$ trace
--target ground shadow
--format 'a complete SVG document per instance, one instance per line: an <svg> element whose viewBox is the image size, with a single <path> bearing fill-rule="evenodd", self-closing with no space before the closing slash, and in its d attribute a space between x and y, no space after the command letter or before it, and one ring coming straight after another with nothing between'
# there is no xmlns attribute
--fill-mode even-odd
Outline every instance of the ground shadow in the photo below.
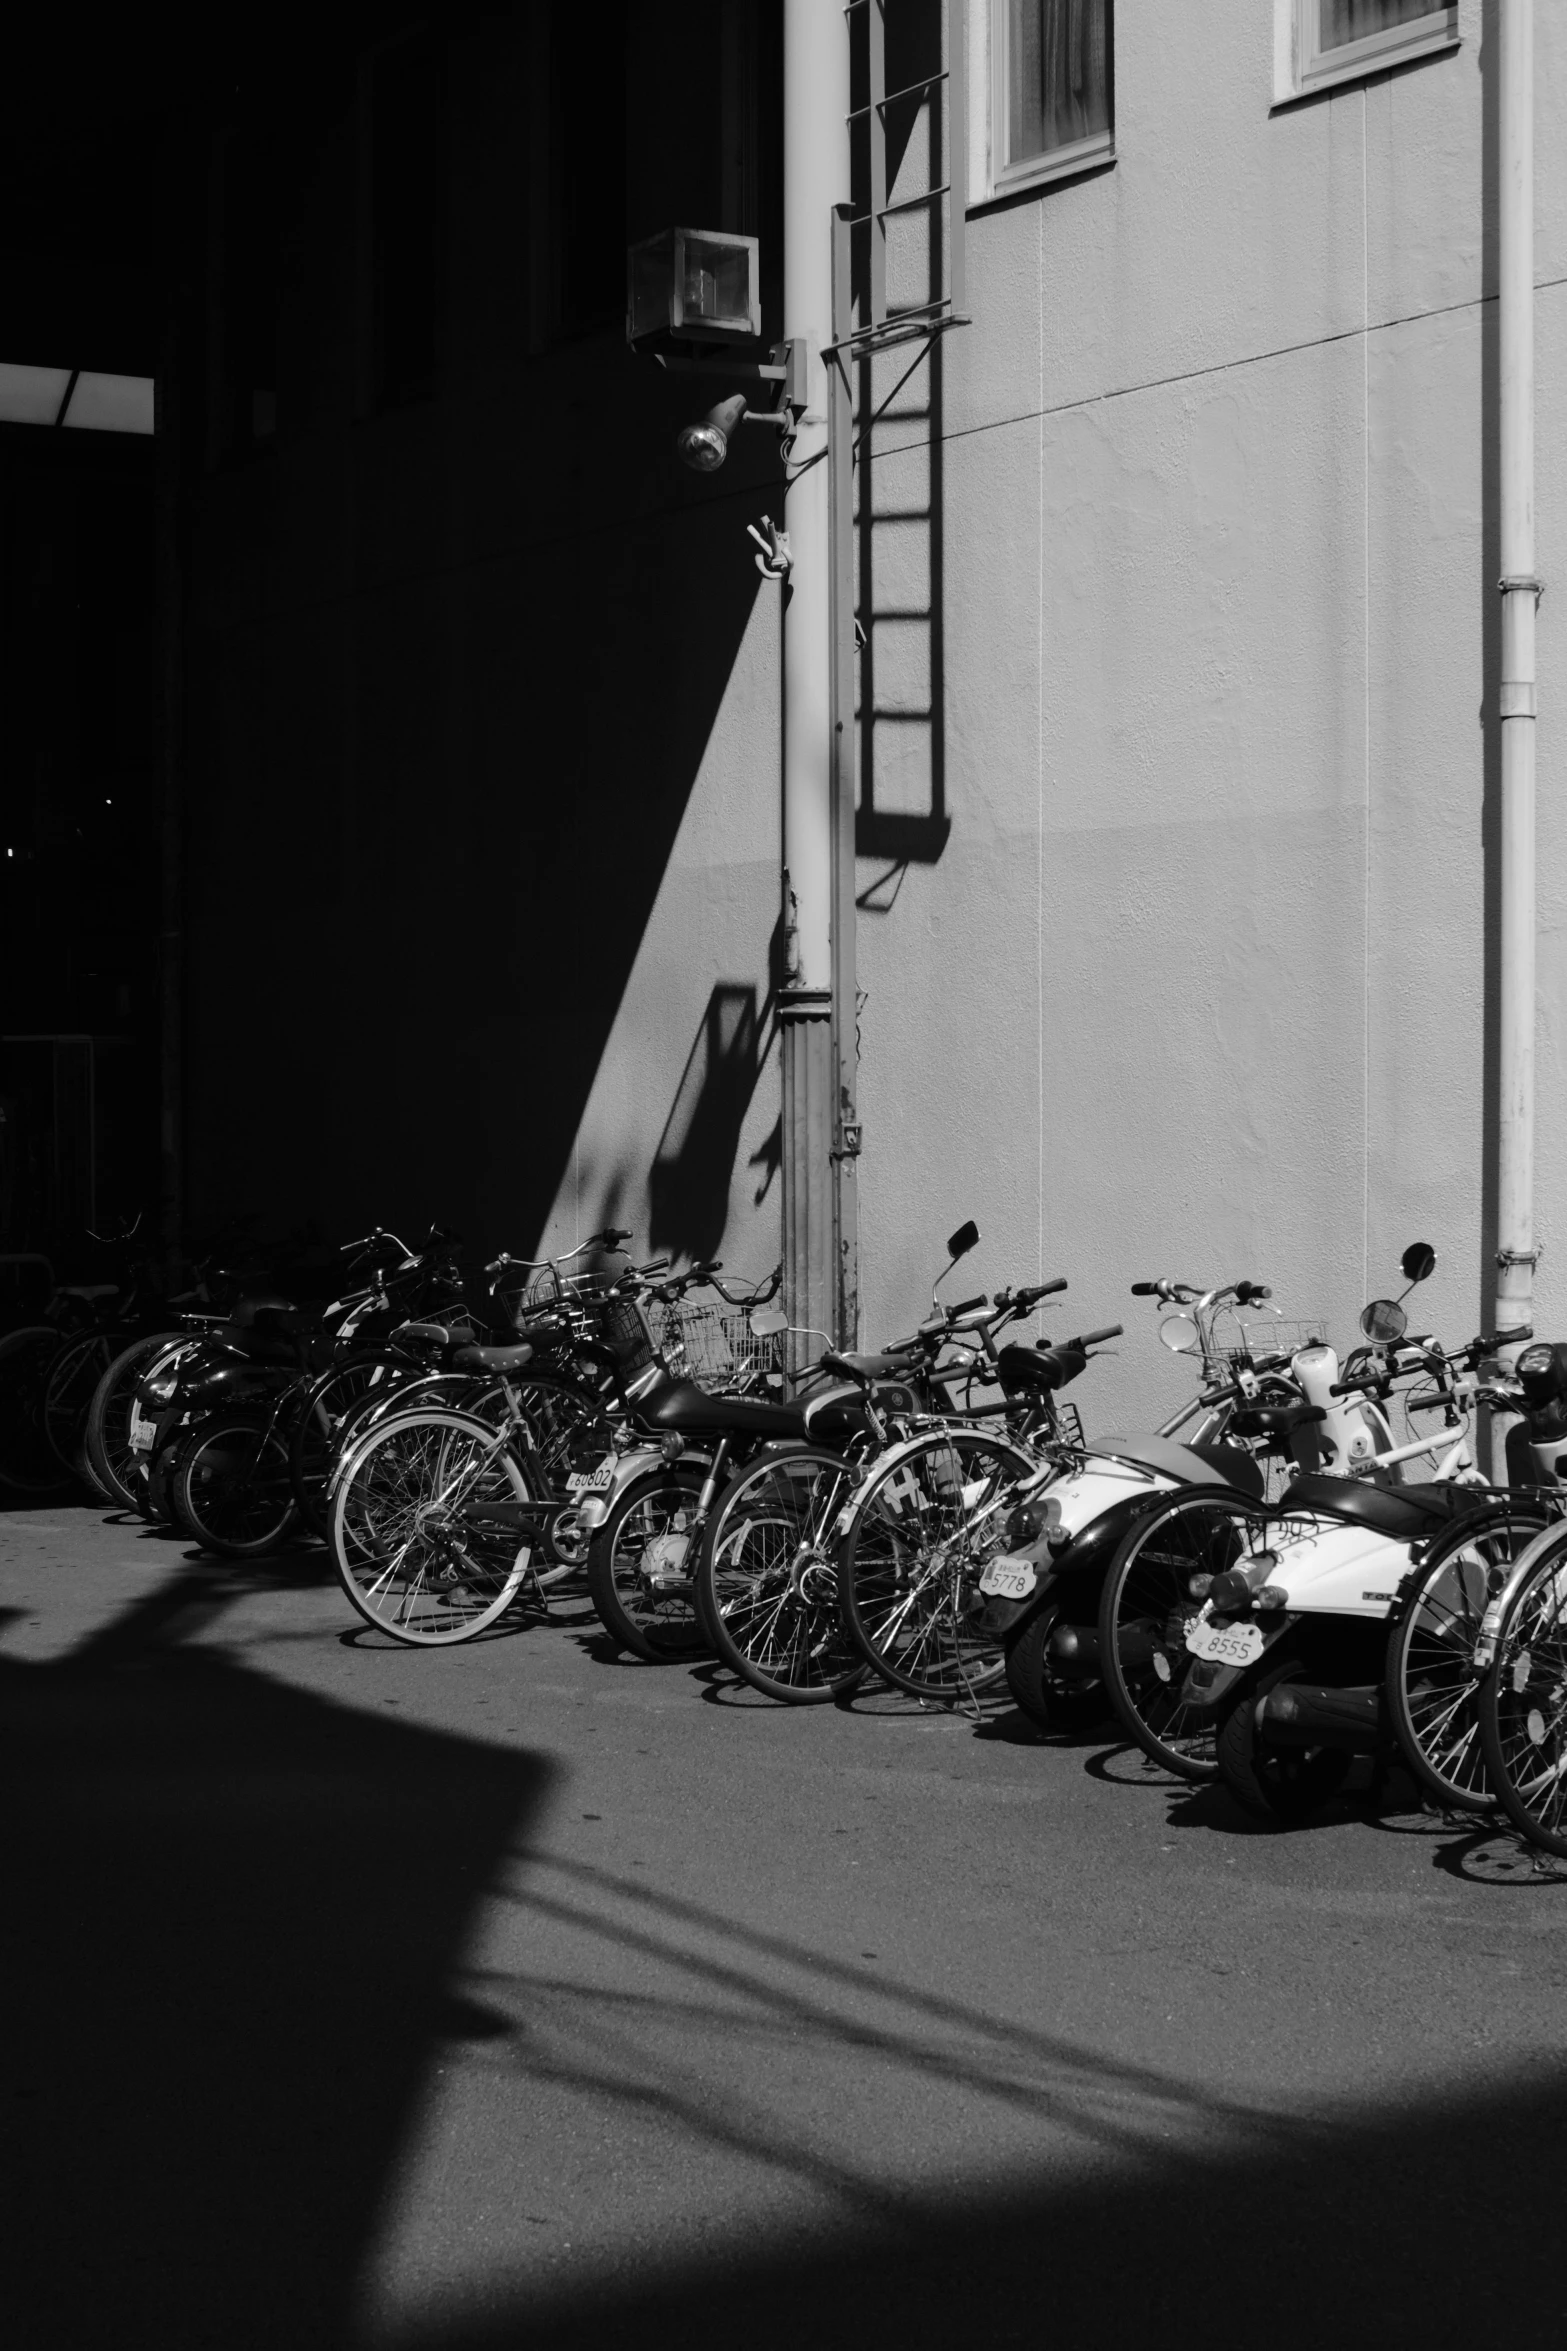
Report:
<svg viewBox="0 0 1567 2351"><path fill-rule="evenodd" d="M6 2014L6 2303L12 2340L30 2347L319 2345L344 2341L353 2282L431 2051L458 2029L447 1986L496 1860L535 1819L549 1776L539 1757L426 1731L306 1695L181 1642L224 1603L210 1576L183 1572L61 1665L0 1664L0 1699L8 1756L0 1978Z"/></svg>

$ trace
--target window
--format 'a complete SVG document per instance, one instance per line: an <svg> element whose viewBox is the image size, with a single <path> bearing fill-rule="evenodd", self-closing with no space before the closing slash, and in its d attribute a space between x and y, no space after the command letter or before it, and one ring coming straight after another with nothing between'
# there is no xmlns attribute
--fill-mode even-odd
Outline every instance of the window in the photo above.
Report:
<svg viewBox="0 0 1567 2351"><path fill-rule="evenodd" d="M1428 54L1449 50L1458 44L1456 0L1433 6L1433 0L1276 0L1276 101L1283 102Z"/></svg>
<svg viewBox="0 0 1567 2351"><path fill-rule="evenodd" d="M997 195L1113 158L1113 0L992 0L989 10L990 84L988 194Z"/></svg>

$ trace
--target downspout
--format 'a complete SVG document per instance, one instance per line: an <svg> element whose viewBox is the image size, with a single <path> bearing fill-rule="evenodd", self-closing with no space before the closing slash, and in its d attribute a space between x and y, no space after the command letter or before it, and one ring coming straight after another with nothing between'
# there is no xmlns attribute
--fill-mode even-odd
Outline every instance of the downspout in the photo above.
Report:
<svg viewBox="0 0 1567 2351"><path fill-rule="evenodd" d="M805 404L794 441L786 510L792 561L785 597L783 815L785 973L781 992L785 1308L797 1329L834 1333L832 1176L835 1094L832 1048L833 716L832 673L833 549L827 444L829 391L824 349L833 336L832 261L834 206L849 201L849 36L842 0L784 0L784 333L806 355ZM801 1341L802 1355L815 1355L820 1345Z"/></svg>
<svg viewBox="0 0 1567 2351"><path fill-rule="evenodd" d="M1494 1325L1499 1334L1532 1328L1534 1270L1538 1255L1533 1238L1533 1157L1535 1077L1535 899L1536 609L1541 586L1535 574L1533 234L1534 0L1499 0L1499 244L1501 656L1500 993L1497 1123L1497 1269Z"/></svg>

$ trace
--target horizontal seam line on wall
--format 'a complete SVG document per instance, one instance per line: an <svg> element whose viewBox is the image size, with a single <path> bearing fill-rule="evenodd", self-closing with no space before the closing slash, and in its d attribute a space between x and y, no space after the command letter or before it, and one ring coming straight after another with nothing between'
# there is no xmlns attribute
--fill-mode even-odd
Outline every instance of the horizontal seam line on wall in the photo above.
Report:
<svg viewBox="0 0 1567 2351"><path fill-rule="evenodd" d="M1412 313L1279 347L1218 362L1165 377L1127 385L960 428L939 436L942 441L954 441L1100 405L1157 389L1169 388L1344 342L1355 341L1399 327L1483 308L1499 298L1493 293L1425 311ZM905 441L879 453L888 457L930 445L928 439ZM1567 276L1536 282L1536 294L1567 285ZM895 412L882 422L891 426L900 421Z"/></svg>

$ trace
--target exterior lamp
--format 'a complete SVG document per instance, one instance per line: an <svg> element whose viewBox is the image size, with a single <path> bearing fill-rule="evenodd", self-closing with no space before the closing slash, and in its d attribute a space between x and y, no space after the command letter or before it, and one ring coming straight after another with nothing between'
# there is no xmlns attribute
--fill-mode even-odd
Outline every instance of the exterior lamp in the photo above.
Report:
<svg viewBox="0 0 1567 2351"><path fill-rule="evenodd" d="M677 437L677 453L687 466L698 473L711 473L723 465L728 453L730 439L748 410L744 394L734 394L716 404L700 422L685 427Z"/></svg>
<svg viewBox="0 0 1567 2351"><path fill-rule="evenodd" d="M630 247L628 254L627 338L632 347L659 349L672 344L723 346L754 340L762 331L757 239L732 233L672 228Z"/></svg>

